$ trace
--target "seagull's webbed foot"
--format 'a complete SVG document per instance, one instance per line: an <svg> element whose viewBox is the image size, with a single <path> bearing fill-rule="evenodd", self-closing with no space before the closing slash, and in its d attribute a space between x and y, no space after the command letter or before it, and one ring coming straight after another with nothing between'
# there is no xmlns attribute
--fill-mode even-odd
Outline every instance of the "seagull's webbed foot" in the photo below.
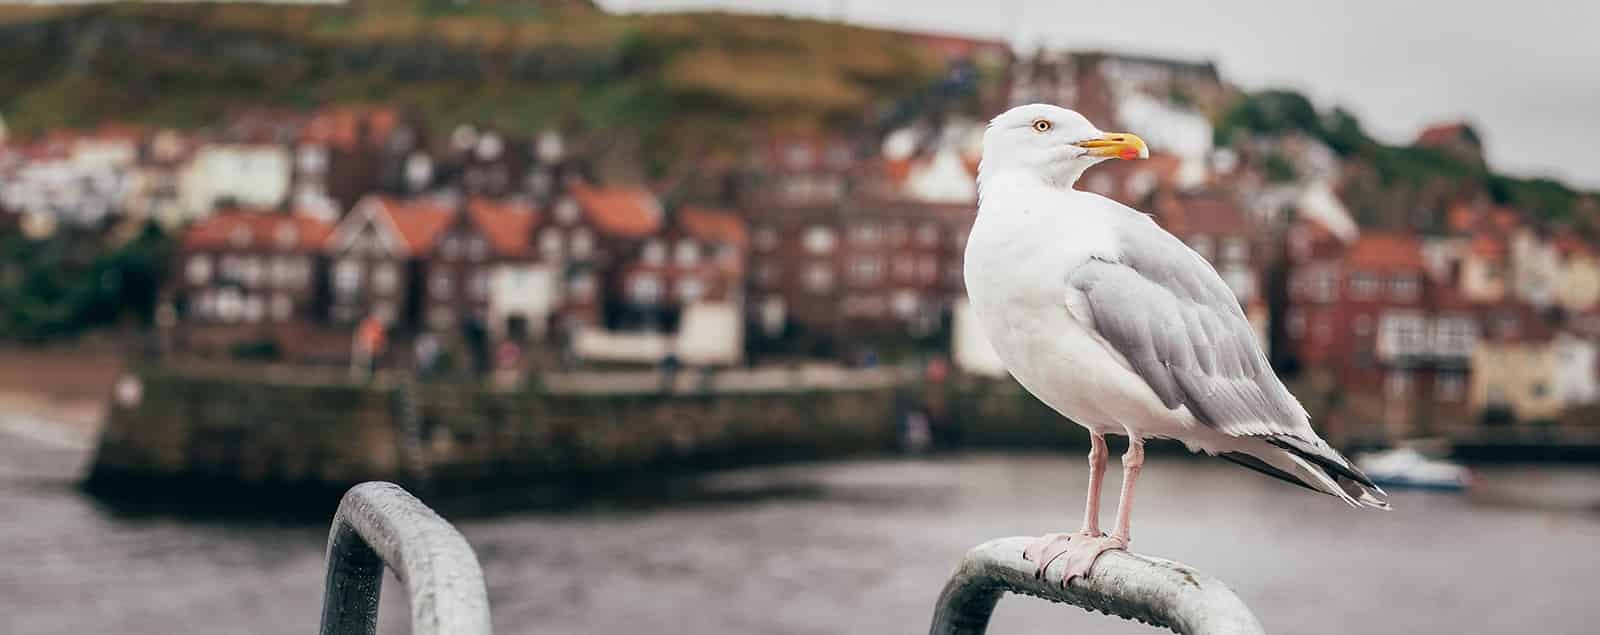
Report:
<svg viewBox="0 0 1600 635"><path fill-rule="evenodd" d="M1109 550L1126 548L1127 540L1116 536L1080 531L1081 532L1047 534L1036 540L1024 550L1023 558L1037 564L1036 578L1043 578L1047 568L1056 560L1064 557L1066 565L1062 580L1063 588L1074 577L1086 575L1101 553Z"/></svg>

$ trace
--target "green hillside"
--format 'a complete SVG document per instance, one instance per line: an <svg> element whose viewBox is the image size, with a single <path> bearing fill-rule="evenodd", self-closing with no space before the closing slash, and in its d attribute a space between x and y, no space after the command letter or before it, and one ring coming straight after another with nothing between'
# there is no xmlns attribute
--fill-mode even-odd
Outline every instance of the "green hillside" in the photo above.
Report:
<svg viewBox="0 0 1600 635"><path fill-rule="evenodd" d="M916 91L940 73L940 58L904 34L817 21L712 13L624 16L609 15L580 0L528 0L457 5L449 0L367 0L340 7L136 4L38 8L0 6L0 111L13 131L24 133L57 126L86 126L111 118L183 127L207 124L229 106L243 104L300 106L331 102L389 102L417 107L438 126L474 121L521 133L560 123L639 134L643 146L680 148L690 143L731 144L748 125L810 128L858 120L872 107Z"/></svg>

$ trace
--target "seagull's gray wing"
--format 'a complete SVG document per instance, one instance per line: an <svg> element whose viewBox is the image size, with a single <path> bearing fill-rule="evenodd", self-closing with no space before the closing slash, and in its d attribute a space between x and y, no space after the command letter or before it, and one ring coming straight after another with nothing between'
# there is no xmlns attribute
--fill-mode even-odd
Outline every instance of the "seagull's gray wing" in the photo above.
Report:
<svg viewBox="0 0 1600 635"><path fill-rule="evenodd" d="M1198 421L1229 436L1260 439L1343 478L1374 488L1373 482L1313 432L1307 412L1274 373L1236 297L1209 263L1145 215L1117 204L1116 247L1106 255L1093 257L1068 273L1068 309L1081 314L1107 345L1120 354L1169 409L1186 408ZM1226 458L1285 480L1320 489L1246 454ZM1352 504L1383 506L1357 486L1335 478L1328 481L1333 488L1343 490Z"/></svg>
<svg viewBox="0 0 1600 635"><path fill-rule="evenodd" d="M1207 261L1144 215L1125 209L1116 228L1118 245L1111 255L1093 258L1069 272L1067 283L1078 296L1077 304L1087 307L1094 330L1131 365L1132 369L1148 383L1168 408L1186 407L1201 423L1234 437L1284 437L1310 442L1318 439L1310 427L1308 414L1273 372L1236 297Z"/></svg>

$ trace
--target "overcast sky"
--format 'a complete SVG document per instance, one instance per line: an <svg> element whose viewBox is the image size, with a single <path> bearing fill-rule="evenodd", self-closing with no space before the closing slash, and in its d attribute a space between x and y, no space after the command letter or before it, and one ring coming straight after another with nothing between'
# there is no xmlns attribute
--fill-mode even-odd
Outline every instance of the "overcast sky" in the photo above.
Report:
<svg viewBox="0 0 1600 635"><path fill-rule="evenodd" d="M1310 94L1321 109L1339 104L1357 113L1370 132L1393 142L1408 141L1420 127L1438 120L1467 119L1484 135L1493 166L1520 175L1557 176L1591 188L1600 188L1600 2L1428 0L1325 0L1315 3L1236 0L1154 2L1147 0L600 0L612 11L678 10L711 8L836 19L894 28L939 30L1005 39L1027 51L1040 44L1075 49L1099 48L1216 61L1227 79L1249 88L1292 87Z"/></svg>

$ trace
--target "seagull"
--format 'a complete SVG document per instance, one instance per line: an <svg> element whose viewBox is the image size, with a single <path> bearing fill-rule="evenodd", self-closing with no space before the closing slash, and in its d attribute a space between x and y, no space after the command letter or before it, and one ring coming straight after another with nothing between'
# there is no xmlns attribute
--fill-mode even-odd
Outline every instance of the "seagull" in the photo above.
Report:
<svg viewBox="0 0 1600 635"><path fill-rule="evenodd" d="M1128 548L1134 488L1143 463L1145 439L1164 438L1317 492L1335 496L1353 507L1388 509L1384 492L1312 430L1307 412L1273 372L1234 294L1204 258L1139 211L1073 186L1085 170L1106 159L1147 159L1148 145L1135 134L1102 132L1080 113L1045 103L1015 107L993 119L985 132L979 174L979 210L965 250L964 280L978 322L1009 373L1031 394L1090 432L1090 477L1083 526L1078 532L1045 534L1025 550L1024 557L1038 566L1038 577L1058 558L1066 558L1064 583L1085 574L1103 551ZM1099 530L1099 497L1107 461L1107 433L1128 436L1116 523L1109 537Z"/></svg>

